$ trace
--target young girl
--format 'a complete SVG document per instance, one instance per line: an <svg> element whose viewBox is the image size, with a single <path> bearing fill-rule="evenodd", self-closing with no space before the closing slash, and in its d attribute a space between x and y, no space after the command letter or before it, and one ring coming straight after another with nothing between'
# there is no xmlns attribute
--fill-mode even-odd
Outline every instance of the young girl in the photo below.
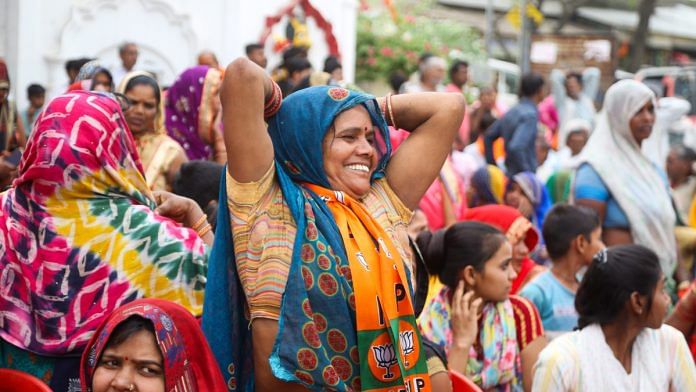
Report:
<svg viewBox="0 0 696 392"><path fill-rule="evenodd" d="M586 273L577 292L575 304L579 317L580 330L555 339L541 354L535 369L533 389L539 391L690 391L696 390L696 370L683 335L672 327L663 323L670 301L664 290L665 277L661 270L658 256L651 250L640 245L623 245L609 248L598 253Z"/></svg>
<svg viewBox="0 0 696 392"><path fill-rule="evenodd" d="M444 286L434 299L427 304L419 320L423 336L444 347L448 357L449 369L465 374L484 390L517 391L531 389L532 367L539 353L546 343L538 313L532 304L523 298L508 295L517 272L510 266L512 259L512 247L502 232L492 226L477 222L460 222L426 240L419 241L423 245L423 253L427 263L438 275ZM434 391L437 380L433 379Z"/></svg>

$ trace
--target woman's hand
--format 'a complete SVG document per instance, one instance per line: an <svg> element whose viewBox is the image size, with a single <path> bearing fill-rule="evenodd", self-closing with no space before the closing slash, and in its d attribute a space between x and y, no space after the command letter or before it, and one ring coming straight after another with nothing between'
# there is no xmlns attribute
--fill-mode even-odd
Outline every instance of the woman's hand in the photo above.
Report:
<svg viewBox="0 0 696 392"><path fill-rule="evenodd" d="M469 356L469 352L477 337L478 333L478 311L482 302L481 298L473 299L474 295L474 291L465 292L465 285L462 279L458 285L453 295L451 302L450 322L452 330L453 340L448 356L449 368L466 375L466 370Z"/></svg>
<svg viewBox="0 0 696 392"><path fill-rule="evenodd" d="M155 211L158 214L171 219L187 227L191 228L202 215L203 217L203 213L199 206L192 200L185 197L179 196L169 192L161 191L155 191L154 194L157 207Z"/></svg>
<svg viewBox="0 0 696 392"><path fill-rule="evenodd" d="M196 230L196 232L206 245L212 246L214 238L213 231L205 226L210 224L206 222L207 218L205 214L195 201L169 192L161 191L155 191L154 195L157 206L155 213L171 219L191 229ZM200 225L194 229L193 225Z"/></svg>
<svg viewBox="0 0 696 392"><path fill-rule="evenodd" d="M476 339L478 332L478 310L482 302L481 298L474 299L474 291L469 291L464 294L464 280L459 282L452 298L451 315L451 324L453 336L453 345L460 347L471 347Z"/></svg>

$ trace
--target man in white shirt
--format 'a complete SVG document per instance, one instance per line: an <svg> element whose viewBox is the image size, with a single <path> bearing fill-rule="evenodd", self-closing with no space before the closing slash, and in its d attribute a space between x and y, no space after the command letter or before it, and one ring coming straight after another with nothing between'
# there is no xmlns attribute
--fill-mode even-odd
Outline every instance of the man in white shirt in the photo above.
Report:
<svg viewBox="0 0 696 392"><path fill-rule="evenodd" d="M133 71L138 57L138 48L136 44L132 42L124 42L119 48L119 56L121 59L121 64L113 69L112 72L114 86L118 86L127 73Z"/></svg>

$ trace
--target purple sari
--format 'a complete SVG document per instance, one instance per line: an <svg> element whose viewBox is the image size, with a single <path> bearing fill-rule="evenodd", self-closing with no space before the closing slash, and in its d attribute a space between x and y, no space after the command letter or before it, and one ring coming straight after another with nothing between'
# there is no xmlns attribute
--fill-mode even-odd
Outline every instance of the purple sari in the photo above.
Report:
<svg viewBox="0 0 696 392"><path fill-rule="evenodd" d="M165 104L165 123L168 134L180 144L185 150L189 160L208 160L212 158L213 148L211 144L214 139L212 135L216 112L214 103L221 81L221 77L218 70L205 66L197 66L188 69L181 74L167 92Z"/></svg>

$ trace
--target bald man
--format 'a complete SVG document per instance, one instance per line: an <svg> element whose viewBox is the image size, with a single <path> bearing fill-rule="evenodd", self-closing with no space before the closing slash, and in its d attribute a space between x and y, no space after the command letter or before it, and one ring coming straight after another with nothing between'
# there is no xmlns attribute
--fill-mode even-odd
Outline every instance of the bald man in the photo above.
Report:
<svg viewBox="0 0 696 392"><path fill-rule="evenodd" d="M211 51L206 50L201 52L198 57L198 65L206 65L213 68L218 69L220 68L219 63L214 53Z"/></svg>

